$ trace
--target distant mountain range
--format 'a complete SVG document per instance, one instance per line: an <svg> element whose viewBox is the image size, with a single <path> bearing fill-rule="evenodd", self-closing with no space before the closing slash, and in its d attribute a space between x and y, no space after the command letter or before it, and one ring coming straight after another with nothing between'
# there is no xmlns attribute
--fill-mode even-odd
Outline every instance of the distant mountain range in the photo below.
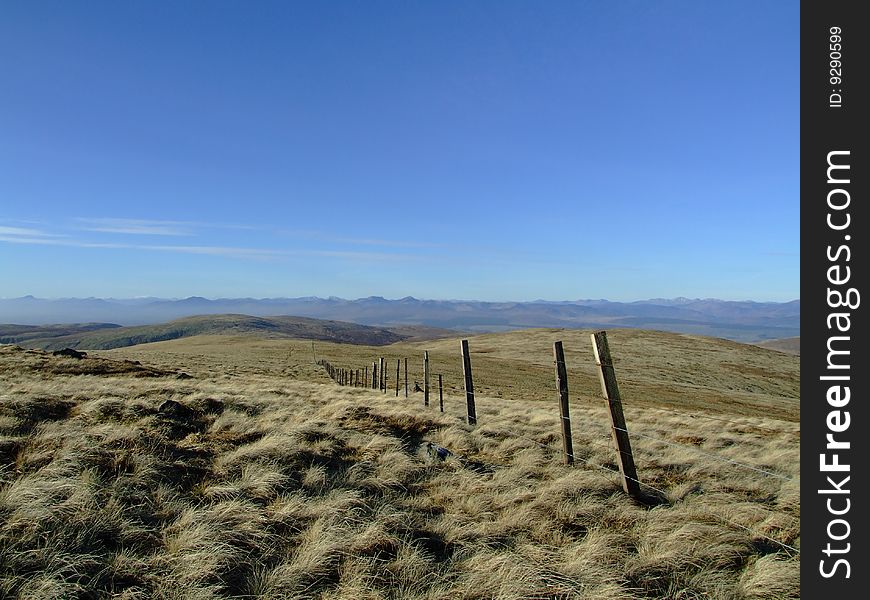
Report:
<svg viewBox="0 0 870 600"><path fill-rule="evenodd" d="M537 327L572 328L598 328L633 327L712 336L747 342L800 336L800 300L782 303L677 298L622 302L602 300L499 302L448 300L422 300L411 297L391 300L376 296L352 300L314 297L255 299L251 298L211 299L192 297L178 300L154 298L126 299L75 298L50 300L26 296L20 298L0 299L0 323L35 325L66 323L94 323L128 325L156 324L196 315L236 314L262 317L287 315L348 322L393 329L402 326L424 326L474 332L488 332Z"/></svg>

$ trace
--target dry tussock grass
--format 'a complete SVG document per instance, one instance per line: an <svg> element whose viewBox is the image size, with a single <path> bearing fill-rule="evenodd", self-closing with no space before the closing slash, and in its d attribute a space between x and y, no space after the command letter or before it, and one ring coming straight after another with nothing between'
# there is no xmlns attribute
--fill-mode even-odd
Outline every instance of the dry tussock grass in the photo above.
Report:
<svg viewBox="0 0 870 600"><path fill-rule="evenodd" d="M771 599L799 597L798 557L767 539L799 547L799 425L792 420L727 415L728 423L671 412L674 405L639 410L627 401L627 416L641 479L663 492L658 501L644 504L628 500L610 469L616 468L602 405L579 398L571 404L577 467L563 466L556 404L478 396L479 427L464 424L458 399L449 395L445 414L422 406L420 393L408 400L363 389L341 388L303 364L292 366L300 376L295 381L265 362L254 368L217 351L207 369L205 354L154 367L162 375L147 377L89 359L62 373L51 364L62 359L0 346L0 573L0 596L27 598L155 598L494 599L571 598L618 599L673 598ZM449 449L454 454L442 462L427 455L427 441ZM718 459L717 455L793 479L770 477ZM176 379L177 367L197 375L192 379Z"/></svg>

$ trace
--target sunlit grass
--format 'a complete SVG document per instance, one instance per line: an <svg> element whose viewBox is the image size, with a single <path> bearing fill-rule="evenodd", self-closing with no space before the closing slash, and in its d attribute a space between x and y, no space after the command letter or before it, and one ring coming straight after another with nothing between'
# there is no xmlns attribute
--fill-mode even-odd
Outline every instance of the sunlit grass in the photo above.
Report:
<svg viewBox="0 0 870 600"><path fill-rule="evenodd" d="M560 334L570 350L575 467L563 465L557 408L544 331L481 337L472 345L492 350L472 358L480 379L477 428L464 424L462 398L451 388L444 413L422 406L422 397L337 386L312 363L309 343L196 339L106 353L139 360L156 374L143 377L133 363L74 361L0 346L0 596L35 598L99 597L148 598L601 598L798 598L799 556L771 540L800 548L798 381L790 356L689 337L637 332L612 337L640 479L657 489L658 500L645 504L628 499L619 484L603 401L595 398L597 381L579 346L584 334ZM458 386L454 339L378 349L393 359L429 347L434 365ZM368 348L320 345L316 349L334 363L363 364L371 359ZM678 371L687 379L662 398L635 399L659 389ZM442 462L426 454L427 441L448 448L454 455ZM754 366L765 371L730 369L727 364ZM723 460L749 465L777 476L769 476ZM740 402L725 404L731 386ZM185 412L174 412L167 400L177 401ZM195 376L179 380L178 369ZM634 354L656 346L657 353Z"/></svg>

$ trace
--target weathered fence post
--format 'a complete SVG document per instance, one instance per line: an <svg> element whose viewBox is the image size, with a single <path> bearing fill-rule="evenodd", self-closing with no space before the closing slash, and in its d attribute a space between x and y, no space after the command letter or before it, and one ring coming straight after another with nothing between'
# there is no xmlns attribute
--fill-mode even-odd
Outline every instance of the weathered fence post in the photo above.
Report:
<svg viewBox="0 0 870 600"><path fill-rule="evenodd" d="M554 353L556 377L560 400L560 417L566 465L574 465L574 458L569 409L569 397L566 365L565 360L562 341L556 341L554 344Z"/></svg>
<svg viewBox="0 0 870 600"><path fill-rule="evenodd" d="M408 398L408 360L406 356L404 359L404 387L405 397Z"/></svg>
<svg viewBox="0 0 870 600"><path fill-rule="evenodd" d="M428 407L429 403L430 377L429 366L429 355L428 351L424 351L424 405Z"/></svg>
<svg viewBox="0 0 870 600"><path fill-rule="evenodd" d="M467 411L467 421L469 425L476 425L476 413L473 388L472 370L468 345L468 339L461 340L461 348L463 360L463 371L465 383Z"/></svg>
<svg viewBox="0 0 870 600"><path fill-rule="evenodd" d="M595 358L600 370L600 380L603 394L608 403L608 407L611 419L613 441L617 447L617 458L620 471L623 477L623 488L630 495L636 497L640 494L639 483L628 434L614 368L605 331L600 331L591 335Z"/></svg>
<svg viewBox="0 0 870 600"><path fill-rule="evenodd" d="M374 361L372 365L372 370L371 387L372 389L376 389L376 382L378 381L377 366L377 365Z"/></svg>
<svg viewBox="0 0 870 600"><path fill-rule="evenodd" d="M385 358L380 356L379 363L379 373L380 377L379 384L379 389L385 392L386 378Z"/></svg>
<svg viewBox="0 0 870 600"><path fill-rule="evenodd" d="M397 359L396 383L396 392L395 394L397 398L399 396L400 386L400 375L401 359Z"/></svg>
<svg viewBox="0 0 870 600"><path fill-rule="evenodd" d="M439 383L439 404L440 412L444 413L443 397L442 374L439 373L438 377Z"/></svg>
<svg viewBox="0 0 870 600"><path fill-rule="evenodd" d="M368 366L364 366L364 373L362 383L363 387L367 386L369 381L368 374Z"/></svg>

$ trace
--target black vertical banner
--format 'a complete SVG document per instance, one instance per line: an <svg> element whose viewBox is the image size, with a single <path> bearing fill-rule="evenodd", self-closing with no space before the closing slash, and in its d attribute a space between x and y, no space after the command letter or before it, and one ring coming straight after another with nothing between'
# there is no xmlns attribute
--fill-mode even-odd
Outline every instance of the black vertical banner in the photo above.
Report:
<svg viewBox="0 0 870 600"><path fill-rule="evenodd" d="M863 515L869 510L867 489L870 477L866 466L870 433L867 408L870 364L860 350L867 345L866 286L868 264L865 239L870 233L870 218L867 211L870 155L866 152L870 103L867 93L870 22L859 17L860 2L803 2L801 6L801 289L802 306L801 341L801 580L802 598L866 598L870 569L867 550L870 538Z"/></svg>

